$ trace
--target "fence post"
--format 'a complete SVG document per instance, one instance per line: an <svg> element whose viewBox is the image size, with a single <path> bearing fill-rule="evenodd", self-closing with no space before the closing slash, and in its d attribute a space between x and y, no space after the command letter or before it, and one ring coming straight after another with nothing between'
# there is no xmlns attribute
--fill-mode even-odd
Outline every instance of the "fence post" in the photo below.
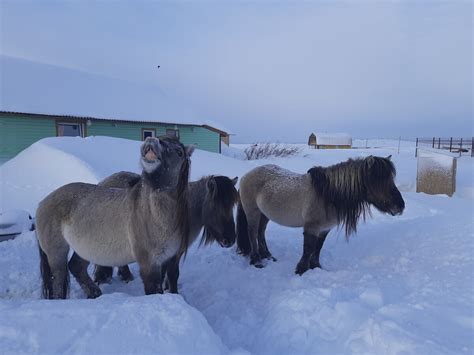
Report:
<svg viewBox="0 0 474 355"><path fill-rule="evenodd" d="M472 137L471 152L471 157L474 157L474 137Z"/></svg>
<svg viewBox="0 0 474 355"><path fill-rule="evenodd" d="M441 138L439 136L438 141L438 149L440 149L440 142Z"/></svg>
<svg viewBox="0 0 474 355"><path fill-rule="evenodd" d="M433 137L432 146L432 148L435 148L435 137Z"/></svg>
<svg viewBox="0 0 474 355"><path fill-rule="evenodd" d="M452 149L452 136L450 139L450 145L449 150L451 153Z"/></svg>
<svg viewBox="0 0 474 355"><path fill-rule="evenodd" d="M459 151L460 155L458 156L462 156L462 151L463 147L462 149L463 142L463 138L461 138L460 141L460 147Z"/></svg>
<svg viewBox="0 0 474 355"><path fill-rule="evenodd" d="M417 157L418 145L418 136L416 139L415 157ZM474 138L473 140L473 145L474 143Z"/></svg>

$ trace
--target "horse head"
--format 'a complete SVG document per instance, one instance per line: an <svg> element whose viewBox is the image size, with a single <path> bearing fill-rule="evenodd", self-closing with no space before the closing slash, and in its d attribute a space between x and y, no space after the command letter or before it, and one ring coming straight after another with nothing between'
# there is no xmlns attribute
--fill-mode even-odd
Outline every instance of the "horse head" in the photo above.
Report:
<svg viewBox="0 0 474 355"><path fill-rule="evenodd" d="M190 162L190 157L194 150L194 146L185 146L174 137L163 136L158 138L154 137L147 137L141 148L141 157L140 162L143 169L143 175L145 179L161 189L185 188L188 181Z"/></svg>
<svg viewBox="0 0 474 355"><path fill-rule="evenodd" d="M390 156L386 158L370 156L364 160L367 179L366 184L367 202L373 205L381 212L390 214L393 216L402 214L405 207L405 203L401 194L394 182L396 171Z"/></svg>
<svg viewBox="0 0 474 355"><path fill-rule="evenodd" d="M204 225L203 237L200 243L208 244L217 241L223 247L231 247L235 242L236 237L235 230L235 225L233 213L234 206L238 201L238 192L235 187L238 178L231 179L224 176L211 176L208 180L206 185L207 191L203 206L202 214Z"/></svg>

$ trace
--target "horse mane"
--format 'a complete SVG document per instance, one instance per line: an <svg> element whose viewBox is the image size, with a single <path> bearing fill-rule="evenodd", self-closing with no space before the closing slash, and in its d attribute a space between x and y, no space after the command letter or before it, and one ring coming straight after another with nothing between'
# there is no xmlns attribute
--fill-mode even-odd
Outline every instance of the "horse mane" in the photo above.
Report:
<svg viewBox="0 0 474 355"><path fill-rule="evenodd" d="M357 223L361 216L365 220L367 215L371 216L370 205L367 199L367 193L368 189L375 189L390 181L396 174L395 168L393 164L389 159L378 157L370 156L366 158L350 159L344 162L324 168L319 166L314 167L308 170L311 177L313 188L323 199L327 212L330 205L334 206L336 213L338 223L343 225L345 229L346 239L351 234L357 232Z"/></svg>
<svg viewBox="0 0 474 355"><path fill-rule="evenodd" d="M225 176L216 176L212 175L202 179L209 181L211 179L215 180L216 188L214 192L213 190L211 197L214 209L219 212L226 211L233 208L239 199L239 194L234 184L231 179ZM212 243L214 239L208 232L206 227L204 226L199 245L207 245Z"/></svg>
<svg viewBox="0 0 474 355"><path fill-rule="evenodd" d="M191 161L189 157L186 157L181 167L177 187L177 205L178 207L176 213L177 218L176 221L176 228L182 236L178 253L179 256L186 255L189 244L189 230L190 232L189 218L188 186ZM184 152L186 148L181 144Z"/></svg>

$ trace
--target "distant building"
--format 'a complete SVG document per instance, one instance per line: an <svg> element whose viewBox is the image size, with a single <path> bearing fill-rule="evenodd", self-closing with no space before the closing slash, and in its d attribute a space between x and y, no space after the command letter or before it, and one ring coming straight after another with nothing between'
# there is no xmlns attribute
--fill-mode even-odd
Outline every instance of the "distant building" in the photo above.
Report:
<svg viewBox="0 0 474 355"><path fill-rule="evenodd" d="M199 149L217 153L221 152L221 143L229 144L229 134L210 125L173 123L161 122L149 119L135 120L89 117L66 115L57 115L34 113L28 113L0 111L0 161L7 161L23 150L42 138L58 136L77 136L81 137L96 136L105 136L137 140L143 140L150 136L167 135L177 137L184 144L194 144Z"/></svg>
<svg viewBox="0 0 474 355"><path fill-rule="evenodd" d="M350 135L343 133L311 133L308 140L308 145L317 149L348 149L352 147L352 138Z"/></svg>

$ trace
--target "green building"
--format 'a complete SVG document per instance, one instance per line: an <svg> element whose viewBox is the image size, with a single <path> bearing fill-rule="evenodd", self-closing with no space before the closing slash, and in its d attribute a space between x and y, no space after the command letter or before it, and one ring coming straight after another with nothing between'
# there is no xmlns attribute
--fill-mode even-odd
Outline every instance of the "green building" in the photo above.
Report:
<svg viewBox="0 0 474 355"><path fill-rule="evenodd" d="M149 118L138 118L134 117L129 120L121 119L74 116L64 115L55 115L36 113L28 113L0 111L0 163L10 159L29 146L42 138L60 136L79 136L83 137L96 136L105 136L136 140L143 140L149 136L171 135L178 137L183 144L194 144L196 148L220 154L222 142L229 144L229 134L223 131L205 124L188 124L169 122L162 122Z"/></svg>

